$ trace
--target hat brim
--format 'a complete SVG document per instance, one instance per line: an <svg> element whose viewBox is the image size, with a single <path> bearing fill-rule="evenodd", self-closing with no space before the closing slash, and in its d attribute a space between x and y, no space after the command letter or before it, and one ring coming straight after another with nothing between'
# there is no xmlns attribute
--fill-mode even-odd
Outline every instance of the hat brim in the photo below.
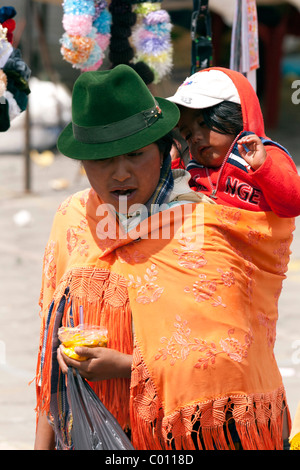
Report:
<svg viewBox="0 0 300 470"><path fill-rule="evenodd" d="M109 142L92 144L82 143L75 139L73 134L72 123L68 124L58 137L57 144L58 150L64 155L74 159L83 160L96 160L105 159L128 153L151 144L166 134L174 128L178 122L180 115L178 107L172 102L160 97L155 97L162 112L161 117L152 125L132 135L119 139L116 135L116 140Z"/></svg>
<svg viewBox="0 0 300 470"><path fill-rule="evenodd" d="M184 95L180 96L176 95L167 98L167 101L168 100L178 105L189 108L194 109L203 109L211 107L220 103L225 100L202 95L198 95L197 98L186 98Z"/></svg>

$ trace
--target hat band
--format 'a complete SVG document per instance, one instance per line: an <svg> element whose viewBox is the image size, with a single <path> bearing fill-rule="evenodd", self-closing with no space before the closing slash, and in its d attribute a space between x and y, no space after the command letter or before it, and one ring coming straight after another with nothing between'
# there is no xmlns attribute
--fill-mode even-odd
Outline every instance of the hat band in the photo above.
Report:
<svg viewBox="0 0 300 470"><path fill-rule="evenodd" d="M73 134L76 140L82 143L93 144L97 144L115 141L134 134L153 125L162 115L161 109L159 107L156 101L153 107L122 120L107 125L87 127L79 126L72 122Z"/></svg>

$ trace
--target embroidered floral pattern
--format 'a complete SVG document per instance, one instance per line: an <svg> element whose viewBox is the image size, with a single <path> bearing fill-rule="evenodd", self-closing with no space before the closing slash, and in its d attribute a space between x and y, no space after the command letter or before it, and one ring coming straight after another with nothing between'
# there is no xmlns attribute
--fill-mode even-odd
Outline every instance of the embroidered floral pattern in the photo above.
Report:
<svg viewBox="0 0 300 470"><path fill-rule="evenodd" d="M261 325L265 327L268 346L273 349L275 343L276 337L276 320L272 320L262 313L258 313L258 320Z"/></svg>
<svg viewBox="0 0 300 470"><path fill-rule="evenodd" d="M290 253L289 249L290 245L290 239L286 239L288 240L282 240L281 239L279 248L273 251L274 255L278 255L279 262L275 265L276 269L278 269L278 273L283 275L286 272L287 268L287 261L288 263L287 257Z"/></svg>
<svg viewBox="0 0 300 470"><path fill-rule="evenodd" d="M232 225L236 225L239 221L241 217L241 212L235 208L233 208L224 206L218 211L216 211L217 219L223 226Z"/></svg>
<svg viewBox="0 0 300 470"><path fill-rule="evenodd" d="M232 337L231 335L234 334L235 330L233 327L232 329L228 330L228 337L224 339L221 339L219 343L223 352L225 352L233 361L238 362L242 362L243 359L247 357L248 353L248 349L253 341L253 336L251 330L246 334L244 338L244 343L242 343L237 339Z"/></svg>
<svg viewBox="0 0 300 470"><path fill-rule="evenodd" d="M250 301L252 301L253 289L253 275L255 271L256 267L253 263L247 260L245 260L245 266L244 270L246 277L247 275L246 286L246 291Z"/></svg>
<svg viewBox="0 0 300 470"><path fill-rule="evenodd" d="M59 212L63 215L65 215L67 211L68 207L69 206L73 196L71 195L64 201L59 205L57 212Z"/></svg>
<svg viewBox="0 0 300 470"><path fill-rule="evenodd" d="M174 324L176 331L172 334L170 338L164 337L161 338L161 343L166 343L166 348L159 348L159 353L155 357L156 360L160 359L165 360L170 356L170 365L174 365L178 359L185 360L190 353L191 350L196 347L197 349L197 343L190 340L191 329L187 327L188 322L186 320L182 320L180 316L176 314L176 321Z"/></svg>
<svg viewBox="0 0 300 470"><path fill-rule="evenodd" d="M208 280L206 274L200 274L199 279L193 284L192 291L187 285L184 290L185 293L193 293L196 302L211 301L213 307L221 306L226 307L222 300L222 297L218 295L216 297L215 294L217 289L217 285L216 281Z"/></svg>
<svg viewBox="0 0 300 470"><path fill-rule="evenodd" d="M248 242L252 245L256 245L261 241L267 238L267 235L262 233L259 231L254 229L249 226L248 225L249 230L248 237Z"/></svg>
<svg viewBox="0 0 300 470"><path fill-rule="evenodd" d="M204 256L204 251L198 247L196 243L193 241L195 237L193 239L190 237L184 237L178 241L181 246L181 250L175 249L174 248L173 252L178 258L178 264L183 267L190 269L197 269L202 267L206 265L207 261Z"/></svg>
<svg viewBox="0 0 300 470"><path fill-rule="evenodd" d="M228 271L223 272L225 271L221 270L223 269L217 268L217 270L220 274L221 272L221 278L224 285L228 287L235 284L235 278L231 267Z"/></svg>
<svg viewBox="0 0 300 470"><path fill-rule="evenodd" d="M71 255L74 250L76 249L78 253L82 256L88 256L88 252L89 246L86 241L85 239L81 240L80 238L80 234L84 233L86 229L88 224L86 219L82 219L79 224L75 227L70 227L67 231L67 248L70 255Z"/></svg>
<svg viewBox="0 0 300 470"><path fill-rule="evenodd" d="M152 264L151 267L146 269L146 273L143 280L140 276L137 276L135 281L134 275L128 274L129 279L127 282L127 286L137 290L137 296L135 300L139 303L147 304L148 303L157 301L160 297L164 290L164 288L156 284L157 276L158 272L155 264Z"/></svg>
<svg viewBox="0 0 300 470"><path fill-rule="evenodd" d="M236 362L242 362L247 356L249 348L253 341L253 336L251 330L244 336L244 344L232 335L236 332L234 328L228 330L228 337L220 339L219 343L209 342L202 338L191 338L192 331L188 326L187 320L182 320L180 316L176 315L174 324L175 330L170 338L162 337L161 342L166 344L165 348L160 348L157 355L155 356L155 360L165 360L169 358L170 365L174 365L179 360L185 360L191 352L203 353L194 365L195 368L207 369L209 365L215 364L218 355L225 354L232 360Z"/></svg>
<svg viewBox="0 0 300 470"><path fill-rule="evenodd" d="M82 207L86 207L87 202L89 197L89 195L92 190L90 189L85 189L87 190L83 191L79 199L80 203Z"/></svg>
<svg viewBox="0 0 300 470"><path fill-rule="evenodd" d="M46 247L44 257L44 275L47 281L47 287L51 287L55 290L56 282L56 273L55 252L56 242L54 241L49 241L49 242Z"/></svg>

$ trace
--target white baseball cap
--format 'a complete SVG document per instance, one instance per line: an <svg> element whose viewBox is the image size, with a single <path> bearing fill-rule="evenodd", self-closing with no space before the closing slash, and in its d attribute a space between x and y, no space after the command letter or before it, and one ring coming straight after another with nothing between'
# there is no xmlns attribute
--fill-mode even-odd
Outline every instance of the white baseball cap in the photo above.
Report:
<svg viewBox="0 0 300 470"><path fill-rule="evenodd" d="M234 84L227 74L219 70L209 70L197 72L189 77L180 85L175 94L167 99L179 105L195 109L202 109L213 106L223 101L228 101L241 104L239 94Z"/></svg>

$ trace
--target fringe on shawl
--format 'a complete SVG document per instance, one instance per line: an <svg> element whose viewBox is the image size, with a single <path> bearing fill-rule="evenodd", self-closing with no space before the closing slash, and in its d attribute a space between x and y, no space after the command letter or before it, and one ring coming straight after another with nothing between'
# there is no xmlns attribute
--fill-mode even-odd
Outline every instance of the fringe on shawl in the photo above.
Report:
<svg viewBox="0 0 300 470"><path fill-rule="evenodd" d="M272 392L265 394L239 395L228 396L188 405L175 411L168 416L164 416L163 408L146 366L136 345L134 351L130 403L130 412L132 436L132 443L137 450L239 450L283 450L283 417L286 410L289 428L291 424L289 412L286 403L285 390L283 386Z"/></svg>
<svg viewBox="0 0 300 470"><path fill-rule="evenodd" d="M131 313L125 281L121 276L102 269L97 269L93 267L75 268L63 277L56 290L48 314L43 317L36 377L37 397L37 415L44 412L48 414L50 409L51 393L52 343L56 316L59 305L64 295L66 301L62 321L63 326L76 326L79 322L79 306L83 305L84 319L86 323L97 325L105 325L108 330L108 347L114 348L131 355L133 347ZM90 383L95 392L125 430L129 424L129 397L130 383L129 379L113 379L109 380ZM66 288L69 292L65 294Z"/></svg>

